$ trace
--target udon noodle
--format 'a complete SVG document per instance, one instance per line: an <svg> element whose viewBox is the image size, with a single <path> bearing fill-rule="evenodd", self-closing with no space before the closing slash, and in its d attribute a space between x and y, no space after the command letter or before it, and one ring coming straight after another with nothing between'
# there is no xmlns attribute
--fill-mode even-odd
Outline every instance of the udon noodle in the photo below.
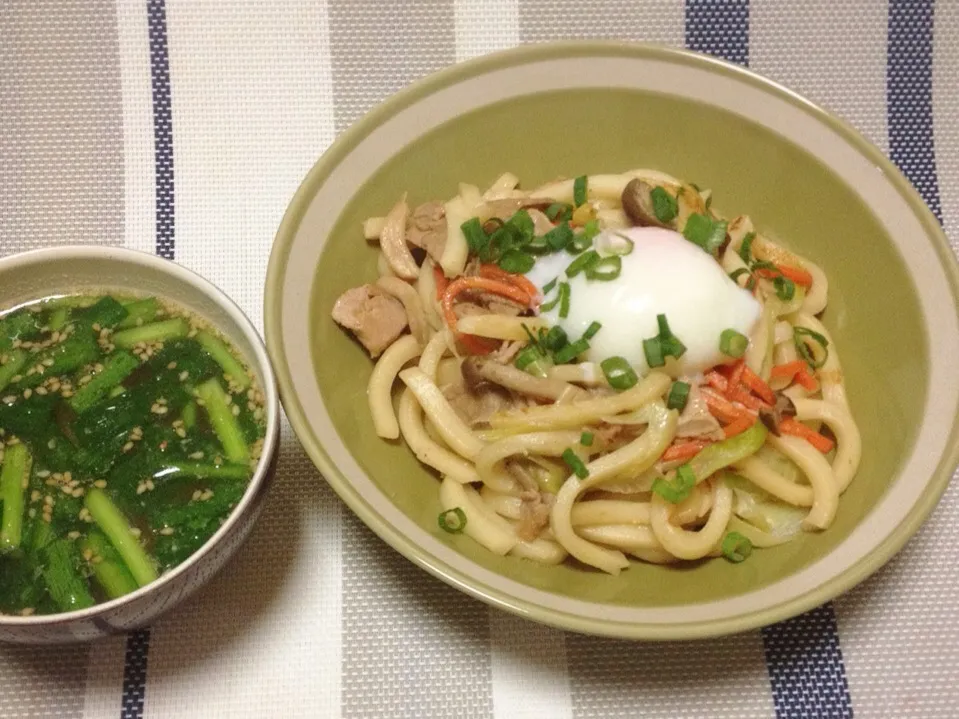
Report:
<svg viewBox="0 0 959 719"><path fill-rule="evenodd" d="M438 472L439 525L449 532L463 532L491 552L554 565L570 558L615 575L633 560L662 564L719 556L741 562L753 548L772 547L829 527L860 462L860 436L847 400L839 354L830 334L817 317L827 307L828 283L822 269L756 230L747 215L726 219L711 208L710 193L661 172L640 170L553 182L529 191L520 190L517 176L506 173L484 192L462 183L455 198L410 208L404 196L387 214L364 222L365 239L379 243L379 277L342 295L333 318L352 331L376 359L368 386L369 408L376 433L388 441L402 437L419 461ZM750 291L762 310L747 338L723 346L724 360L704 371L681 374L666 334L658 348L665 360L636 372L628 364L586 361L580 345L555 335L541 310L549 297L523 275L538 253L554 251L558 226L578 252L605 241L604 259L630 249L616 232L645 223L667 226L690 237L690 221L718 230L714 246L704 246L738 287ZM630 192L667 192L663 207L637 206ZM513 249L492 247L499 237L513 238ZM395 412L392 394L402 392Z"/></svg>

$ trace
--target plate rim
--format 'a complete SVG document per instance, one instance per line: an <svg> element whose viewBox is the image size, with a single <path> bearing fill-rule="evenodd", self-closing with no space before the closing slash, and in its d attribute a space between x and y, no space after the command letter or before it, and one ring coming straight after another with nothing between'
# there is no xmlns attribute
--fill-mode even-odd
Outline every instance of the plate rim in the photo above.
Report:
<svg viewBox="0 0 959 719"><path fill-rule="evenodd" d="M825 603L857 585L889 561L915 533L931 513L948 486L959 460L959 411L954 418L947 445L920 499L915 503L904 519L852 567L805 593L750 614L678 624L659 624L616 621L544 608L487 585L439 559L395 530L384 517L374 510L342 474L311 429L295 390L282 342L281 291L296 230L313 196L331 170L365 137L389 117L434 92L468 78L494 71L541 61L579 57L623 57L691 65L743 81L763 91L778 96L834 130L844 140L875 164L916 216L939 259L959 315L959 264L937 219L899 168L852 126L801 95L746 68L696 52L657 45L598 41L567 41L512 48L452 66L422 78L383 101L341 133L308 172L297 189L277 230L268 266L264 294L264 320L267 349L273 361L282 402L295 434L327 483L367 527L398 552L439 579L491 605L558 628L597 635L644 640L695 639L737 633L787 619Z"/></svg>

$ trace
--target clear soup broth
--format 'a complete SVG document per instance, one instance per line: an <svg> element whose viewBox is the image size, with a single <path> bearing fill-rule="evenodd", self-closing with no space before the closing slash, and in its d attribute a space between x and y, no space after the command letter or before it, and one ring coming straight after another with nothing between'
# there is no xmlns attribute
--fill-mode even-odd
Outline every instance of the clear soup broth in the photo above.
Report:
<svg viewBox="0 0 959 719"><path fill-rule="evenodd" d="M48 614L77 610L132 592L183 562L215 533L241 498L257 464L265 432L264 397L255 377L229 342L204 321L163 298L98 294L49 297L0 314L0 613L17 615Z"/></svg>

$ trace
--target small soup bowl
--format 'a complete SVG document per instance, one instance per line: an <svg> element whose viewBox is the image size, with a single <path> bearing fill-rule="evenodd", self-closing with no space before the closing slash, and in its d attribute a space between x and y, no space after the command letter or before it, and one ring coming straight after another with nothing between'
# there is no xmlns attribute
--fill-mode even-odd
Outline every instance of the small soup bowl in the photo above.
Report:
<svg viewBox="0 0 959 719"><path fill-rule="evenodd" d="M64 613L24 616L0 615L0 641L28 644L48 644L84 641L145 626L195 592L226 564L249 534L259 514L274 469L279 437L278 395L272 369L259 334L237 305L214 285L193 272L173 262L138 251L114 247L68 246L20 253L0 259L0 307L7 308L29 300L75 292L104 291L154 295L171 300L219 330L241 354L257 378L265 396L266 428L262 452L246 491L223 524L203 546L175 568L130 594L83 609Z"/></svg>

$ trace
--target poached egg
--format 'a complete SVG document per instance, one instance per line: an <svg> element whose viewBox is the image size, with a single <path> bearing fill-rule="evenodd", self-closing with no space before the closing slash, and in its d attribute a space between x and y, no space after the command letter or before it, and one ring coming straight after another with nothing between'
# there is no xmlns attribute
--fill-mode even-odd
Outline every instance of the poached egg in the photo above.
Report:
<svg viewBox="0 0 959 719"><path fill-rule="evenodd" d="M759 318L762 308L752 295L733 282L715 259L677 232L663 228L644 227L602 233L594 239L594 247L602 255L608 255L601 248L623 243L622 236L633 242L632 252L623 256L621 273L613 280L588 279L583 271L569 279L564 272L574 258L567 251L541 257L525 276L541 290L554 279L569 283L570 297L568 317L559 318L559 304L541 314L550 324L561 327L572 341L580 337L595 320L603 326L591 340L585 359L595 363L616 355L625 358L641 376L649 372L643 348L643 340L658 335L657 315L665 314L671 331L688 348L675 366L681 375L693 375L730 359L719 351L722 330L731 329L749 337ZM547 299L551 300L557 295L554 287Z"/></svg>

